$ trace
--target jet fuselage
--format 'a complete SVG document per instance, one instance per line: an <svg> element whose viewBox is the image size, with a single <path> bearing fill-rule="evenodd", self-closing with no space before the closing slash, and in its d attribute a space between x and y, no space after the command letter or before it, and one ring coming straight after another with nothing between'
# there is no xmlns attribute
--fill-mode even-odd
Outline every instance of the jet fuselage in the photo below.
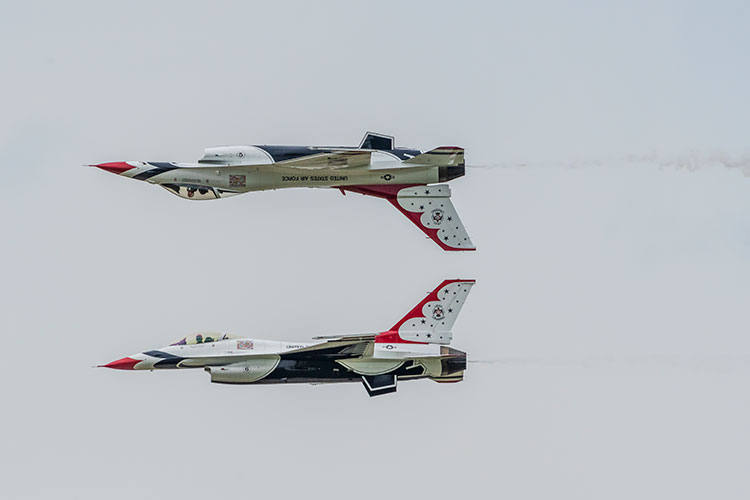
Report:
<svg viewBox="0 0 750 500"><path fill-rule="evenodd" d="M418 150L394 147L392 138L368 133L358 147L248 146L231 146L208 148L198 163L156 162L133 161L101 163L93 166L122 176L158 185L178 196L192 200L205 200L223 198L253 191L300 187L333 188L386 199L442 248L451 251L470 251L475 249L450 199L451 191L447 184L434 184L452 180L465 174L464 149L452 146L442 146L424 153Z"/></svg>
<svg viewBox="0 0 750 500"><path fill-rule="evenodd" d="M474 280L445 280L388 331L380 333L319 338L314 343L276 341L234 337L226 334L203 333L184 338L168 346L131 355L101 366L123 370L152 370L201 368L210 373L211 382L232 384L321 383L362 381L370 396L396 391L397 380L429 378L438 382L457 382L462 380L466 364L466 353L449 347L452 337L451 328L473 284Z"/></svg>

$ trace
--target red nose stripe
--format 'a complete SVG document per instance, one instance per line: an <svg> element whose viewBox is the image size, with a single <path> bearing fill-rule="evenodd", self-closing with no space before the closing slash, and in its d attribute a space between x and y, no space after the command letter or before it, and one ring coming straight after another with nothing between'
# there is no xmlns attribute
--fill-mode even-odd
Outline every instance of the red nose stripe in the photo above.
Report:
<svg viewBox="0 0 750 500"><path fill-rule="evenodd" d="M97 167L104 170L112 173L119 174L131 169L134 167L125 162L108 162L110 163L105 163L94 165L93 166Z"/></svg>
<svg viewBox="0 0 750 500"><path fill-rule="evenodd" d="M114 369L129 370L133 370L135 365L141 361L127 357L120 359L101 366L101 367L105 367Z"/></svg>

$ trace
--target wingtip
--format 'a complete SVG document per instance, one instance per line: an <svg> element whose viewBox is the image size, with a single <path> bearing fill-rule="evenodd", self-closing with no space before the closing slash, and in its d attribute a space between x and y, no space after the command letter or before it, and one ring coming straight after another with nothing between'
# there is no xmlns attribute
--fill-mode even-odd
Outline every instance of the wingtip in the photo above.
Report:
<svg viewBox="0 0 750 500"><path fill-rule="evenodd" d="M476 279L471 278L463 279L459 278L455 278L457 279L445 279L440 286L443 286L447 284L454 283L476 283Z"/></svg>

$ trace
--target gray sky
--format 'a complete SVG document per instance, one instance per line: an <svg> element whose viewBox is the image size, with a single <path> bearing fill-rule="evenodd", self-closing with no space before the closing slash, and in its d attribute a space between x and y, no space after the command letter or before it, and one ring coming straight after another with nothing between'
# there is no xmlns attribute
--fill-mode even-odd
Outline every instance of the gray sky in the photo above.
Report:
<svg viewBox="0 0 750 500"><path fill-rule="evenodd" d="M5 348L0 495L11 498L226 497L239 494L378 498L395 494L439 498L503 496L510 498L747 498L750 461L750 341L746 332L750 274L750 179L718 160L728 158L742 168L749 157L748 3L653 1L611 7L598 2L304 2L184 4L148 1L107 5L100 2L41 2L1 7L0 153L3 157L1 329ZM252 194L215 202L192 203L80 164L133 159L196 161L205 147L224 143L357 144L366 129L393 134L402 146L462 145L475 168L452 184L454 202L479 251L469 254L445 254L383 201L325 190L293 190ZM462 384L403 383L395 396L369 399L361 385L244 387L212 385L203 371L136 373L94 369L90 366L163 345L199 330L219 330L261 338L303 340L313 335L375 331L389 327L439 282L448 276L479 280L455 327L454 344L475 359ZM699 158L689 168L673 167L675 158Z"/></svg>

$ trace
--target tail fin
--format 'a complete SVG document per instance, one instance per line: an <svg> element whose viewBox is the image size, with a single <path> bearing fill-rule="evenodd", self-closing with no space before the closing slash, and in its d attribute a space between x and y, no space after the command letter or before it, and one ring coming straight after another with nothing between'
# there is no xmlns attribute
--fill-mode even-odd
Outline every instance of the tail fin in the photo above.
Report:
<svg viewBox="0 0 750 500"><path fill-rule="evenodd" d="M400 185L383 186L378 185L344 186L339 188L343 191L350 191L386 199L442 248L448 251L472 251L476 249L457 213L450 199L451 193L450 188L446 183L437 185L404 187ZM440 167L440 169L451 169L460 167Z"/></svg>
<svg viewBox="0 0 750 500"><path fill-rule="evenodd" d="M388 331L377 335L375 339L376 343L386 343L413 342L439 344L449 344L452 339L452 328L458 315L475 280L457 280L445 280Z"/></svg>

